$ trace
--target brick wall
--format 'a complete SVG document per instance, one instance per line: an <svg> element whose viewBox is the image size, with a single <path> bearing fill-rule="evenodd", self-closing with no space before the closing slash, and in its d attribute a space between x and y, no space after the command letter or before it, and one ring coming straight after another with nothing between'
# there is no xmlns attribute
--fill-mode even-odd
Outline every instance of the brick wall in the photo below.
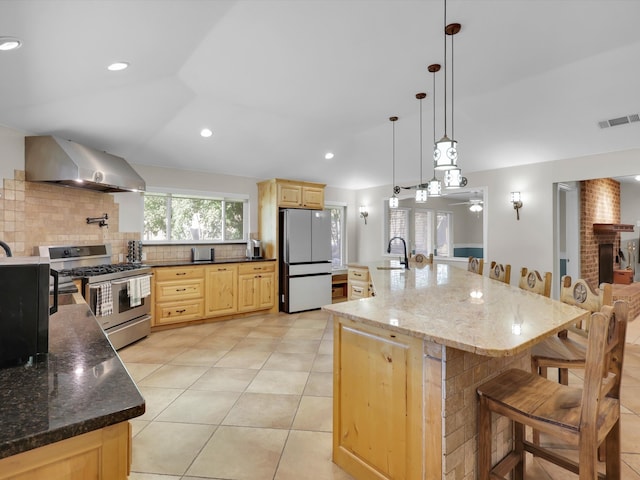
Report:
<svg viewBox="0 0 640 480"><path fill-rule="evenodd" d="M587 281L592 288L597 288L599 279L598 266L598 249L600 244L609 243L613 244L614 259L620 247L620 238L619 233L609 234L595 234L593 230L593 223L620 223L620 183L612 179L595 179L581 182L580 197L581 212L580 231L580 239L581 277Z"/></svg>

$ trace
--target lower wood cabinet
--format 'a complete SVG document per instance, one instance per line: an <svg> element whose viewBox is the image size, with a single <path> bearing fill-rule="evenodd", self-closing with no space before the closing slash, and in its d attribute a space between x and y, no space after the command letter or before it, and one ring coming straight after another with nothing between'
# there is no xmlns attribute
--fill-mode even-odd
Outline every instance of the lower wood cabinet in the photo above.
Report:
<svg viewBox="0 0 640 480"><path fill-rule="evenodd" d="M237 281L238 269L237 265L226 264L217 266L209 266L206 270L206 316L214 316L230 314L237 312Z"/></svg>
<svg viewBox="0 0 640 480"><path fill-rule="evenodd" d="M348 269L348 299L351 300L370 297L370 291L369 272L367 267L356 267L350 266Z"/></svg>
<svg viewBox="0 0 640 480"><path fill-rule="evenodd" d="M126 480L129 474L131 459L131 438L130 425L127 421L116 424L8 457L0 459L0 480L31 480L36 479L81 480L91 479L102 480Z"/></svg>
<svg viewBox="0 0 640 480"><path fill-rule="evenodd" d="M154 267L154 282L152 290L153 312L153 326L162 326L187 322L209 318L220 317L272 309L276 303L275 275L276 262L249 262L179 267Z"/></svg>
<svg viewBox="0 0 640 480"><path fill-rule="evenodd" d="M432 475L429 467L425 466L427 474L423 473L423 462L411 460L425 458L423 448L423 410L425 402L423 387L423 347L420 339L357 323L335 315L334 323L333 461L356 478L365 480L418 479L442 478L436 473ZM428 454L428 459L437 465L440 461L438 449L434 448Z"/></svg>
<svg viewBox="0 0 640 480"><path fill-rule="evenodd" d="M239 287L239 291L238 312L247 312L273 308L275 301L275 265L273 261L266 263L240 264L238 281Z"/></svg>
<svg viewBox="0 0 640 480"><path fill-rule="evenodd" d="M204 296L205 292L204 285L205 280L204 267L169 267L154 270L154 279L153 300L154 306L153 325L163 325L188 321L204 317Z"/></svg>

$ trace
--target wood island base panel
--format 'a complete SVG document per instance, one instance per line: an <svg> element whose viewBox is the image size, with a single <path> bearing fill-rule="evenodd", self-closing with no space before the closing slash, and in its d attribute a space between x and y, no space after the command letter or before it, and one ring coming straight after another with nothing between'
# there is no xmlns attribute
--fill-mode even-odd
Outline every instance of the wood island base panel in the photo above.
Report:
<svg viewBox="0 0 640 480"><path fill-rule="evenodd" d="M510 368L530 369L530 348L539 341L586 317L587 311L448 265L436 264L410 270L390 269L388 261L369 265L369 276L376 296L322 307L332 314L334 329L333 461L358 480L471 480L477 478L477 386ZM492 458L494 463L509 450L512 430L508 422L499 419L493 427Z"/></svg>

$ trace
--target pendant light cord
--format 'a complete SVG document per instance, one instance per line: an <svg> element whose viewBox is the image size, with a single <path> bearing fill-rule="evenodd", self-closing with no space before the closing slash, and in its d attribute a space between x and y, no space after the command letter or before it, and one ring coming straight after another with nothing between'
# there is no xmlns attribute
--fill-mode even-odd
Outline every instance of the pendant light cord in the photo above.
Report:
<svg viewBox="0 0 640 480"><path fill-rule="evenodd" d="M455 139L455 135L454 128L455 124L454 119L454 91L455 93L454 84L454 36L456 35L451 35L451 44L452 42L451 51L451 58L452 56L451 64L451 80L452 84L451 93L451 114L452 130L451 128L452 136L452 140Z"/></svg>
<svg viewBox="0 0 640 480"><path fill-rule="evenodd" d="M420 183L422 189L423 181L423 131L422 108L422 98L420 98L420 133Z"/></svg>
<svg viewBox="0 0 640 480"><path fill-rule="evenodd" d="M393 168L392 176L392 180L393 184L392 186L394 190L394 196L395 194L395 185L396 187L395 178L395 119L394 121L392 116L392 170Z"/></svg>
<svg viewBox="0 0 640 480"><path fill-rule="evenodd" d="M446 0L444 0L444 36L444 136L447 137L447 86L447 39L446 31L447 21L447 17L446 13L447 5Z"/></svg>

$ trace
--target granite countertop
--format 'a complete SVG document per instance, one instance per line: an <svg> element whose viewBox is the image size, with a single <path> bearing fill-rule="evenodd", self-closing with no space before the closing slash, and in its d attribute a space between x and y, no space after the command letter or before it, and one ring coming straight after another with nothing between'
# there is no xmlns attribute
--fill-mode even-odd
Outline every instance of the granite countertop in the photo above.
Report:
<svg viewBox="0 0 640 480"><path fill-rule="evenodd" d="M496 357L514 355L523 351L545 338L556 333L572 323L587 318L588 314L585 310L534 294L489 278L468 272L464 269L447 264L436 263L417 268L412 265L410 270L403 270L396 261L367 264L375 292L374 297L327 305L322 309L353 320L473 353Z"/></svg>
<svg viewBox="0 0 640 480"><path fill-rule="evenodd" d="M0 369L0 459L130 419L142 415L145 410L145 402L138 389L86 304L60 306L58 312L50 317L49 334L49 353L44 361L33 366L23 366Z"/></svg>
<svg viewBox="0 0 640 480"><path fill-rule="evenodd" d="M144 265L151 267L164 267L187 266L202 266L219 264L238 263L261 262L268 262L275 261L275 259L267 259L263 258L257 259L252 259L245 257L236 257L234 258L217 259L212 261L201 261L181 260L159 261L146 261Z"/></svg>

